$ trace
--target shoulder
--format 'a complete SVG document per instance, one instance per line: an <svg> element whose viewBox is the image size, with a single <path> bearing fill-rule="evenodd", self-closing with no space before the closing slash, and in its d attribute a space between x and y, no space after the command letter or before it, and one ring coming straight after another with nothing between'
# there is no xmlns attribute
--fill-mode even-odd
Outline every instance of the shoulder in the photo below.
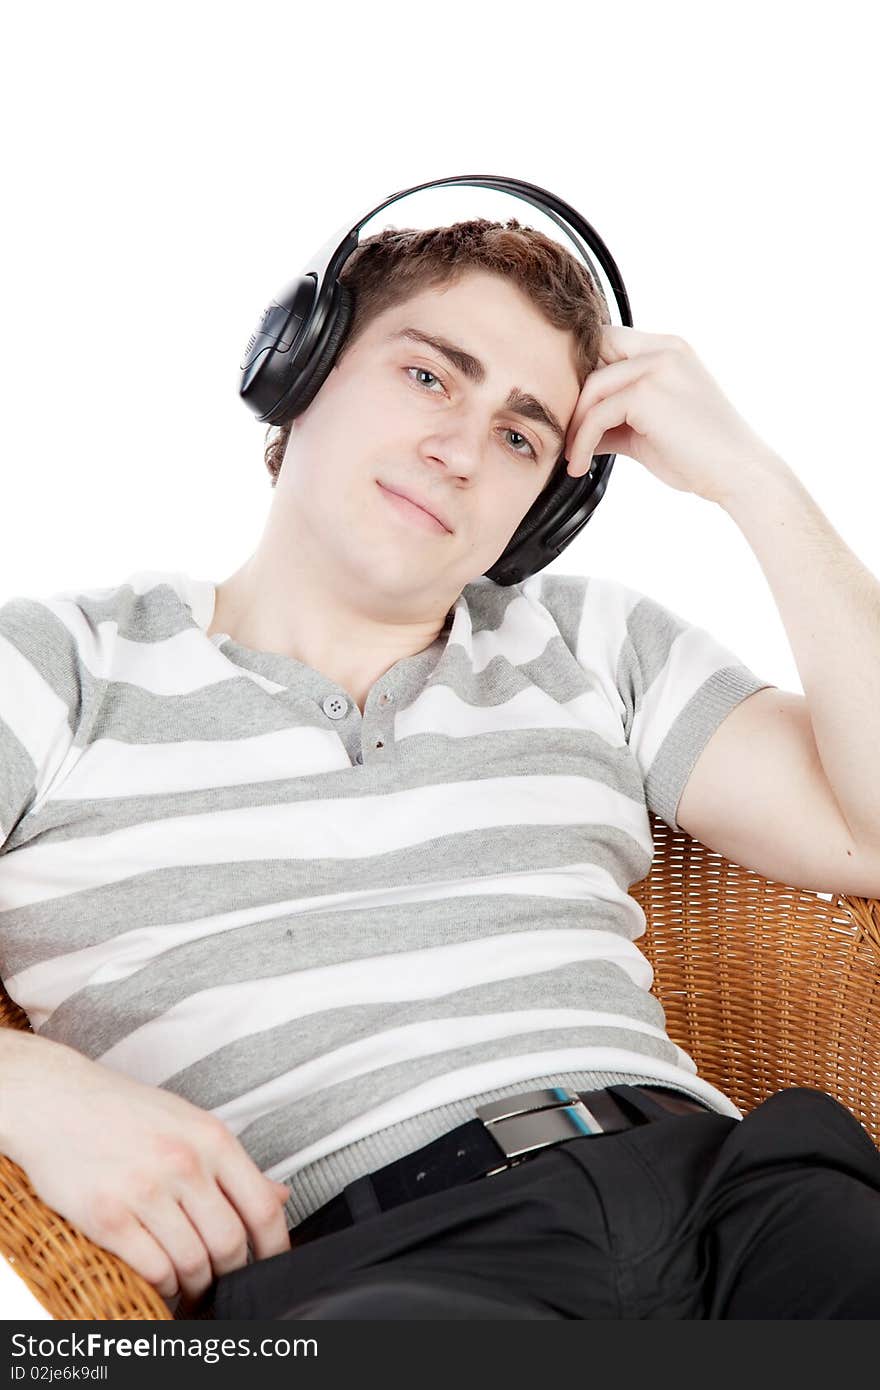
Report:
<svg viewBox="0 0 880 1390"><path fill-rule="evenodd" d="M138 569L111 586L99 587L82 586L55 590L35 595L13 595L0 605L0 639L28 657L60 650L67 653L67 658L85 666L94 674L99 674L109 645L120 635L134 639L167 636L204 619L213 598L213 585L177 572Z"/></svg>

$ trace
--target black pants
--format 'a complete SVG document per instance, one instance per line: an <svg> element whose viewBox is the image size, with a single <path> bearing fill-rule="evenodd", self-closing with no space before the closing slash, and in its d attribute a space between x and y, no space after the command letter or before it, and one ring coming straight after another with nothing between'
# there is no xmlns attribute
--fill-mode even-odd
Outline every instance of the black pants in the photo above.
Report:
<svg viewBox="0 0 880 1390"><path fill-rule="evenodd" d="M708 1113L670 1114L647 1106L652 1122L617 1133L581 1137L539 1152L515 1167L365 1218L352 1226L222 1276L217 1280L214 1313L216 1318L314 1318L815 1319L880 1317L880 1152L848 1109L820 1090L796 1087L778 1091L740 1120Z"/></svg>

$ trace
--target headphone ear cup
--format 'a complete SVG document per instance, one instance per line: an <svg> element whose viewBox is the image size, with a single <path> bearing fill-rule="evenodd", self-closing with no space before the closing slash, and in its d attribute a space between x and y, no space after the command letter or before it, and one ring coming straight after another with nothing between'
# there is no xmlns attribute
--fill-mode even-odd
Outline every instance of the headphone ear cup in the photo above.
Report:
<svg viewBox="0 0 880 1390"><path fill-rule="evenodd" d="M583 477L575 478L568 474L565 459L558 463L555 475L542 494L536 499L531 508L522 520L511 538L508 549L519 545L522 539L529 537L554 515L558 508L572 496L585 490Z"/></svg>
<svg viewBox="0 0 880 1390"><path fill-rule="evenodd" d="M568 474L566 460L562 457L549 483L517 527L503 553L485 573L485 577L504 586L522 582L535 572L535 538L543 536L564 505L573 498L588 510L580 525L584 525L589 518L599 498L595 496L595 480L589 475L574 477ZM555 554L548 554L544 561L545 565L555 558Z"/></svg>
<svg viewBox="0 0 880 1390"><path fill-rule="evenodd" d="M332 322L324 342L315 355L302 369L291 392L288 407L285 412L285 420L293 419L307 408L327 378L344 340L351 322L354 306L354 295L352 291L339 284L339 297Z"/></svg>

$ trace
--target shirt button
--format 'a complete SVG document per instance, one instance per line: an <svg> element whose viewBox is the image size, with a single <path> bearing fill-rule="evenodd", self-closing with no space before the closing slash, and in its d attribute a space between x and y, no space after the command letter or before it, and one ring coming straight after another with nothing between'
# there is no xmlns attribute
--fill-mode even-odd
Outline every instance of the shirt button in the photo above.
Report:
<svg viewBox="0 0 880 1390"><path fill-rule="evenodd" d="M345 717L348 711L348 702L339 696L334 695L325 697L322 703L322 707L325 713L332 719L339 719Z"/></svg>
<svg viewBox="0 0 880 1390"><path fill-rule="evenodd" d="M363 764L363 756L362 752L358 752L355 761L359 764Z"/></svg>
<svg viewBox="0 0 880 1390"><path fill-rule="evenodd" d="M393 699L393 695L389 692L382 692L378 702L380 705L384 705L388 703Z"/></svg>

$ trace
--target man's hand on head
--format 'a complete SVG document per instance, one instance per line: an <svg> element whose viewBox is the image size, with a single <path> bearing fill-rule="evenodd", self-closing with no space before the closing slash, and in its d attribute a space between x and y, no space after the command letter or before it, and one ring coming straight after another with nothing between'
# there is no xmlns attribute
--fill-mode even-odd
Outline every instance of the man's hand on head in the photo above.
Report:
<svg viewBox="0 0 880 1390"><path fill-rule="evenodd" d="M584 476L596 454L624 454L641 463L670 488L694 493L718 504L747 483L750 469L778 456L739 414L689 344L677 336L646 333L628 326L604 325L598 366L586 379L566 432L565 451L570 476Z"/></svg>

